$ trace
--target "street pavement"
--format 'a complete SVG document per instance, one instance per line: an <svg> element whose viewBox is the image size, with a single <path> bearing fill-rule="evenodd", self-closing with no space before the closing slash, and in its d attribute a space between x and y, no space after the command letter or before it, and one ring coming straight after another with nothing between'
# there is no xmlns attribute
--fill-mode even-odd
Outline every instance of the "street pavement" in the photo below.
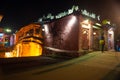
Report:
<svg viewBox="0 0 120 80"><path fill-rule="evenodd" d="M95 51L97 52L92 52L85 55L81 56L77 58L67 60L57 63L51 64L41 67L39 66L35 68L31 68L31 69L17 72L9 73L4 73L3 70L0 69L1 70L0 72L1 76L0 74L1 79L0 80L120 80L120 52L110 51L106 51L103 53L99 52L101 51Z"/></svg>

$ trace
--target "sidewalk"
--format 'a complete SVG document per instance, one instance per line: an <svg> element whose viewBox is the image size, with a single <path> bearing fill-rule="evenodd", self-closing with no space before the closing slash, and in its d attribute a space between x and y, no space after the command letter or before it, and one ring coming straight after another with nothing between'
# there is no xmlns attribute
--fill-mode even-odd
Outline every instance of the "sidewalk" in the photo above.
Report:
<svg viewBox="0 0 120 80"><path fill-rule="evenodd" d="M110 51L106 51L103 53L99 52L101 51L97 51L95 52L89 53L85 55L81 56L78 58L72 59L68 61L64 62L54 66L46 67L37 73L37 75L40 75L38 76L44 79L42 80L49 80L47 79L56 80L120 80L120 52ZM54 74L54 76L61 76L60 78L51 76L50 76L46 78L42 76L44 76L51 75L49 74ZM45 72L45 74L42 73ZM47 74L46 72L47 70ZM64 76L63 74L64 72ZM70 75L72 76L69 76Z"/></svg>
<svg viewBox="0 0 120 80"><path fill-rule="evenodd" d="M120 75L120 52L108 51L104 51L106 52L102 53L99 51L95 52L89 53L88 54L78 57L80 58L76 58L60 63L56 64L58 65L49 66L45 67L43 71L43 69L39 69L40 71L36 73L34 74L40 77L37 78L44 80L49 80L47 79L56 80L120 80L118 75ZM54 74L54 76L50 75L53 74ZM48 76L49 74L49 77L44 77L47 76ZM58 77L59 76L61 77Z"/></svg>
<svg viewBox="0 0 120 80"><path fill-rule="evenodd" d="M108 51L104 51L106 52L102 53L99 51L95 52L93 52L79 57L77 58L72 59L59 63L58 63L51 65L45 66L41 68L40 67L33 69L32 69L28 71L23 71L19 73L14 73L7 75L4 74L4 76L5 80L10 80L8 79L15 80L17 79L15 78L19 78L19 80L27 80L25 79L32 80L63 80L120 80L120 76L119 78L120 72L120 52Z"/></svg>

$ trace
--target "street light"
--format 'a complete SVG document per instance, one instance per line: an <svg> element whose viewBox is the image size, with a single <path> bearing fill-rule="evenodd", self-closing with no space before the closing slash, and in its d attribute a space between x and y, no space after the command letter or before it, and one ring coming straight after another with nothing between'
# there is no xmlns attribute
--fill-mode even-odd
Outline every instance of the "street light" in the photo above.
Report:
<svg viewBox="0 0 120 80"><path fill-rule="evenodd" d="M13 31L10 29L5 29L5 32L9 33Z"/></svg>

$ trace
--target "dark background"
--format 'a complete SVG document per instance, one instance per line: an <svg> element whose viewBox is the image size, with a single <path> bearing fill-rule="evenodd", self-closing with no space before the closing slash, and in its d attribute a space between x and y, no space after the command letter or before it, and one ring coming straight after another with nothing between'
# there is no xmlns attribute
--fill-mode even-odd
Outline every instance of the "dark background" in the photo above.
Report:
<svg viewBox="0 0 120 80"><path fill-rule="evenodd" d="M44 15L48 15L46 14L51 13L54 15L59 14L57 13L63 12L69 9L74 5L78 5L80 9L86 9L91 12L101 15L101 18L104 19L108 19L113 23L117 24L117 26L119 26L120 16L120 7L119 0L37 0L39 1L31 0L26 1L20 0L7 0L9 1L2 0L0 2L0 14L2 14L4 16L0 24L0 27L9 27L16 30L19 29L24 26L32 22L36 22L38 19Z"/></svg>

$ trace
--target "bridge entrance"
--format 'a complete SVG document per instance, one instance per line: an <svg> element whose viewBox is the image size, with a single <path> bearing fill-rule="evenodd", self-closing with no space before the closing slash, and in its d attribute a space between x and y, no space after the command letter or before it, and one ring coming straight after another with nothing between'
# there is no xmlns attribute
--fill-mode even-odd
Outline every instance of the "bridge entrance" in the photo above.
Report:
<svg viewBox="0 0 120 80"><path fill-rule="evenodd" d="M20 29L16 34L16 41L15 39L16 43L15 41L16 45L14 47L14 51L13 49L12 53L7 53L6 52L5 57L25 57L34 56L38 56L42 55L43 47L43 42L42 29L41 25L36 23L32 23L34 24L30 24Z"/></svg>

